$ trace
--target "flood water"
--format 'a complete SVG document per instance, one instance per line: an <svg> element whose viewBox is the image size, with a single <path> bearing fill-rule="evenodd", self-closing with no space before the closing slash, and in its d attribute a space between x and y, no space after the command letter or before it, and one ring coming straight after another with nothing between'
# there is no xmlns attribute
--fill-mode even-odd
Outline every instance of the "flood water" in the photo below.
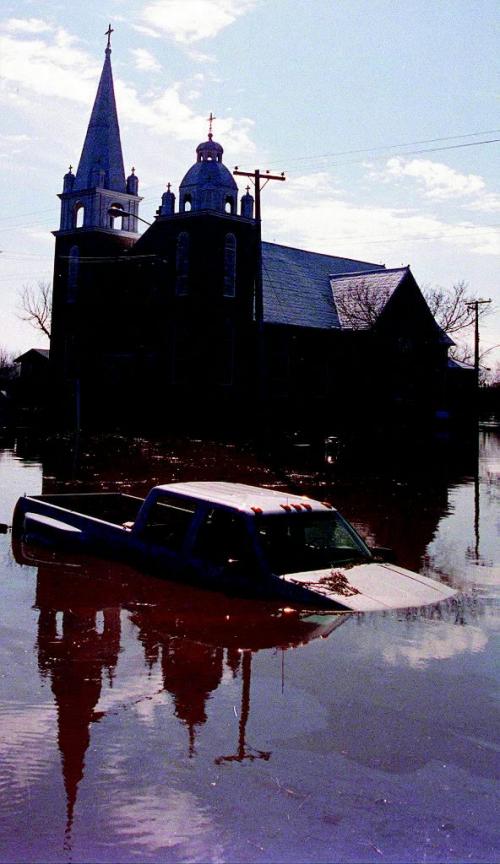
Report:
<svg viewBox="0 0 500 864"><path fill-rule="evenodd" d="M227 479L284 488L331 500L370 542L394 547L399 563L452 584L461 592L458 599L434 608L386 613L321 615L282 611L275 605L238 600L161 580L121 564L12 545L10 534L0 535L0 861L5 862L489 862L500 860L498 825L498 711L500 543L500 434L492 430L479 432L479 446L452 453L444 441L436 453L419 454L410 447L376 455L360 442L356 451L341 455L336 464L318 466L303 449L259 457L250 446L115 439L97 446L80 443L77 454L64 442L7 441L0 451L0 522L11 523L14 503L25 492L118 489L143 495L153 483L190 479Z"/></svg>

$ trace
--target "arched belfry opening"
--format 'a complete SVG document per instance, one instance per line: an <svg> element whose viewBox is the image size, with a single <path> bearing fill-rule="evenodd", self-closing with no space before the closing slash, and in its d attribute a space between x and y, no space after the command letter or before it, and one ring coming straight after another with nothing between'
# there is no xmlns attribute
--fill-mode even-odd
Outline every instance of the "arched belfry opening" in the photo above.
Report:
<svg viewBox="0 0 500 864"><path fill-rule="evenodd" d="M85 216L85 207L82 202L77 202L74 207L74 228L81 228L84 226Z"/></svg>

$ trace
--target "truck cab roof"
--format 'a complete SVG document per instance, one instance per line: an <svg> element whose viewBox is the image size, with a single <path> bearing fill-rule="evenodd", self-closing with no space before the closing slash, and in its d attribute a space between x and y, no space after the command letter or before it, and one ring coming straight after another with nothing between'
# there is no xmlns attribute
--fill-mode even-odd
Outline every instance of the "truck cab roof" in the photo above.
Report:
<svg viewBox="0 0 500 864"><path fill-rule="evenodd" d="M335 509L329 504L311 499L306 496L301 496L278 490L269 489L245 484L225 482L200 481L159 485L154 489L220 505L253 515L263 514L268 515L294 511L326 511Z"/></svg>

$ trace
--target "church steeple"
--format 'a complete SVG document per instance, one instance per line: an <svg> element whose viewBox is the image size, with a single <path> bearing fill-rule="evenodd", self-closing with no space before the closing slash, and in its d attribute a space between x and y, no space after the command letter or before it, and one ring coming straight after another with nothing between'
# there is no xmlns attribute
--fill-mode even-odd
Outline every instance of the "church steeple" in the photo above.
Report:
<svg viewBox="0 0 500 864"><path fill-rule="evenodd" d="M122 233L137 233L138 206L141 199L138 195L138 180L134 172L126 180L111 65L111 46L110 41L112 29L109 24L104 63L76 175L65 175L63 188L60 231L72 231L77 228L118 230ZM123 217L116 219L116 210L123 210ZM109 216L110 207L114 210L115 216Z"/></svg>
<svg viewBox="0 0 500 864"><path fill-rule="evenodd" d="M121 192L126 192L124 165L114 90L111 62L110 36L112 31L110 26L107 32L108 42L105 52L105 58L96 96L89 123L76 176L74 188L80 190L98 186Z"/></svg>

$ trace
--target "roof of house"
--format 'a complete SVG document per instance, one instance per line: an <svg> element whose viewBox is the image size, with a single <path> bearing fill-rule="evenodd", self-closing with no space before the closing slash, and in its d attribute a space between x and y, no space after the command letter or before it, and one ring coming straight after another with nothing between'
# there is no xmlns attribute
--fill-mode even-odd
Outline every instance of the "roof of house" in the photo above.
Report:
<svg viewBox="0 0 500 864"><path fill-rule="evenodd" d="M263 241L262 251L264 319L266 323L326 329L339 329L341 325L333 299L330 277L337 274L386 271L383 265L312 252Z"/></svg>
<svg viewBox="0 0 500 864"><path fill-rule="evenodd" d="M336 308L341 328L358 330L369 329L375 322L387 303L408 273L410 267L366 271L362 273L354 273L332 274L330 281L333 298Z"/></svg>
<svg viewBox="0 0 500 864"><path fill-rule="evenodd" d="M48 360L50 352L49 349L30 348L25 352L14 359L14 362L20 362L29 355L33 353L39 355L43 358Z"/></svg>
<svg viewBox="0 0 500 864"><path fill-rule="evenodd" d="M448 368L455 370L463 370L471 372L475 372L475 367L473 364L463 361L458 360L453 358L448 358Z"/></svg>

